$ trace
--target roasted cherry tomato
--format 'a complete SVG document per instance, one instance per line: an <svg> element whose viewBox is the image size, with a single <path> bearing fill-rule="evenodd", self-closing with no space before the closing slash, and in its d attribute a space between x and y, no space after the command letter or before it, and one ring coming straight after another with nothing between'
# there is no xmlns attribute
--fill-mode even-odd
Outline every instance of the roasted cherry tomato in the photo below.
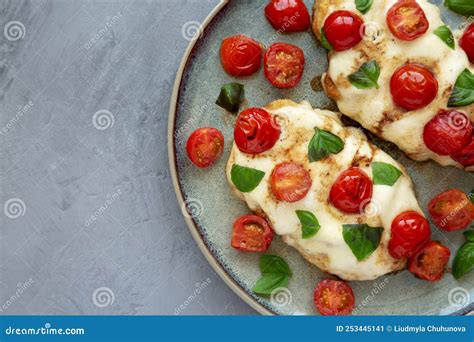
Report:
<svg viewBox="0 0 474 342"><path fill-rule="evenodd" d="M347 282L327 279L318 283L314 292L314 301L317 309L321 314L326 316L333 315L348 315L352 313L355 301L353 292L350 286L346 283Z"/></svg>
<svg viewBox="0 0 474 342"><path fill-rule="evenodd" d="M440 280L444 274L446 266L450 257L450 250L446 247L437 242L431 241L424 245L421 251L411 258L409 259L408 268L410 272L420 279L433 282Z"/></svg>
<svg viewBox="0 0 474 342"><path fill-rule="evenodd" d="M308 171L302 166L298 164L286 162L277 165L274 169L271 176L271 188L273 193L278 200L292 203L303 199L307 194L312 184L311 176Z"/></svg>
<svg viewBox="0 0 474 342"><path fill-rule="evenodd" d="M269 247L274 236L273 230L265 219L256 215L245 215L238 218L235 222L233 226L232 238L231 243L232 247L238 250L246 252L265 252Z"/></svg>
<svg viewBox="0 0 474 342"><path fill-rule="evenodd" d="M225 71L232 76L247 76L251 75L259 70L261 63L263 52L262 46L257 42L250 38L244 35L236 35L224 39L222 43L220 52L221 62Z"/></svg>
<svg viewBox="0 0 474 342"><path fill-rule="evenodd" d="M410 257L417 253L424 244L429 240L431 232L428 221L421 215L417 212L413 211L407 211L396 216L392 222L391 227L391 237L388 248L391 256L396 259Z"/></svg>
<svg viewBox="0 0 474 342"><path fill-rule="evenodd" d="M454 231L463 229L470 225L474 217L474 205L465 193L457 189L453 189L442 193L433 198L428 205L428 209L431 217L436 226L446 231Z"/></svg>
<svg viewBox="0 0 474 342"><path fill-rule="evenodd" d="M271 149L279 139L281 131L278 122L265 110L261 108L250 108L243 111L239 116L236 123L234 134L235 142L240 151L246 153L255 155Z"/></svg>
<svg viewBox="0 0 474 342"><path fill-rule="evenodd" d="M350 49L359 43L363 37L363 22L361 18L351 11L343 10L338 10L329 15L324 24L324 34L334 50L339 51Z"/></svg>
<svg viewBox="0 0 474 342"><path fill-rule="evenodd" d="M425 125L423 136L424 141L427 147L434 152L440 155L453 155L459 152L471 142L473 133L472 124L470 120L465 113L455 110L448 111L446 110L440 110L436 116Z"/></svg>
<svg viewBox="0 0 474 342"><path fill-rule="evenodd" d="M362 169L356 167L352 167L345 171L337 178L330 191L330 197L329 199L332 205L343 212L351 214L359 213L363 213L366 205L369 204L372 197L373 188L373 184L370 178Z"/></svg>
<svg viewBox="0 0 474 342"><path fill-rule="evenodd" d="M279 88L290 88L295 86L300 82L304 69L305 60L304 53L299 47L293 45L282 43L274 43L267 51L264 58L264 69L265 75L271 84Z"/></svg>
<svg viewBox="0 0 474 342"><path fill-rule="evenodd" d="M471 63L474 63L474 23L471 23L467 28L464 33L460 41L460 46L463 48L467 55Z"/></svg>
<svg viewBox="0 0 474 342"><path fill-rule="evenodd" d="M205 168L211 166L222 154L224 146L224 138L221 132L215 128L200 128L193 132L187 141L186 148L189 159L197 166L201 168Z"/></svg>
<svg viewBox="0 0 474 342"><path fill-rule="evenodd" d="M415 39L426 33L429 27L429 22L423 10L415 0L400 0L390 8L387 14L387 23L389 28L393 35L402 40L406 41L410 41Z"/></svg>
<svg viewBox="0 0 474 342"><path fill-rule="evenodd" d="M416 110L425 107L434 100L438 92L438 83L432 72L422 65L410 63L402 66L396 70L391 79L390 85L392 97L396 105L408 110Z"/></svg>
<svg viewBox="0 0 474 342"><path fill-rule="evenodd" d="M271 0L265 8L265 15L273 27L283 33L286 32L299 32L308 30L310 26L310 15L305 5L302 0Z"/></svg>
<svg viewBox="0 0 474 342"><path fill-rule="evenodd" d="M456 154L451 157L462 165L462 166L467 167L474 166L474 136L473 136L469 145L468 145L463 149L456 153Z"/></svg>

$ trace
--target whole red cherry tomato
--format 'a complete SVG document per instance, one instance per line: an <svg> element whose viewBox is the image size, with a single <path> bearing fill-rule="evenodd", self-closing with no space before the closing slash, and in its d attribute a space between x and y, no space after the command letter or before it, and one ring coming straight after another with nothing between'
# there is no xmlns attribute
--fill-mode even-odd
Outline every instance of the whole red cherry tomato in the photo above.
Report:
<svg viewBox="0 0 474 342"><path fill-rule="evenodd" d="M238 117L234 131L235 142L240 151L246 153L255 155L266 151L272 148L278 140L281 132L277 121L265 110L261 108L248 108L242 112Z"/></svg>
<svg viewBox="0 0 474 342"><path fill-rule="evenodd" d="M273 230L265 219L256 215L245 215L238 218L235 222L233 226L232 238L231 243L232 247L238 250L246 252L264 252L269 248L274 236Z"/></svg>
<svg viewBox="0 0 474 342"><path fill-rule="evenodd" d="M205 168L211 166L222 154L224 146L224 138L221 132L215 128L200 128L192 133L187 141L186 148L189 159L197 166L201 168Z"/></svg>
<svg viewBox="0 0 474 342"><path fill-rule="evenodd" d="M293 45L282 43L277 43L270 46L265 55L264 60L264 69L265 75L271 84L279 88L291 88L295 86L300 82L304 69L305 61L304 52L298 47Z"/></svg>
<svg viewBox="0 0 474 342"><path fill-rule="evenodd" d="M409 259L408 268L410 272L420 279L432 282L440 280L444 274L446 266L450 257L450 250L446 247L437 242L429 241L422 249L419 253Z"/></svg>
<svg viewBox="0 0 474 342"><path fill-rule="evenodd" d="M226 38L222 41L220 52L221 62L225 71L232 76L247 76L251 75L259 70L261 63L263 52L262 46L254 40L244 35L240 34Z"/></svg>
<svg viewBox="0 0 474 342"><path fill-rule="evenodd" d="M391 79L390 85L393 101L399 106L408 110L416 110L426 106L434 100L438 92L438 83L432 72L422 65L418 64L410 63L402 66L396 70Z"/></svg>
<svg viewBox="0 0 474 342"><path fill-rule="evenodd" d="M417 253L424 244L429 240L431 232L428 221L421 215L417 212L413 211L408 211L398 215L392 222L391 227L391 237L388 248L391 256L396 259L410 257Z"/></svg>
<svg viewBox="0 0 474 342"><path fill-rule="evenodd" d="M326 37L334 50L339 51L350 49L359 43L363 37L363 22L361 18L351 11L343 10L332 12L325 21L323 29Z"/></svg>
<svg viewBox="0 0 474 342"><path fill-rule="evenodd" d="M270 0L268 4L265 8L265 15L273 27L281 32L299 32L308 30L310 26L310 15L305 5L302 0Z"/></svg>
<svg viewBox="0 0 474 342"><path fill-rule="evenodd" d="M454 231L463 229L470 225L474 217L474 205L465 193L457 189L453 189L444 192L438 195L431 200L428 205L428 209L431 217L436 226L446 231Z"/></svg>
<svg viewBox="0 0 474 342"><path fill-rule="evenodd" d="M410 41L415 39L426 33L429 28L429 22L423 10L415 0L400 0L390 8L387 14L387 23L389 28L393 35L402 40L406 41Z"/></svg>
<svg viewBox="0 0 474 342"><path fill-rule="evenodd" d="M436 116L425 125L423 136L424 141L427 147L432 151L440 155L453 155L459 152L471 142L473 130L471 121L466 114L460 111L454 110L449 111L445 110L440 110Z"/></svg>
<svg viewBox="0 0 474 342"><path fill-rule="evenodd" d="M326 279L318 283L314 292L314 301L317 309L321 314L326 316L333 315L348 315L352 313L354 307L355 301L353 292L350 286L346 282L342 281Z"/></svg>
<svg viewBox="0 0 474 342"><path fill-rule="evenodd" d="M463 48L467 55L471 63L474 63L474 23L471 23L467 28L464 33L460 41L460 46Z"/></svg>
<svg viewBox="0 0 474 342"><path fill-rule="evenodd" d="M362 169L356 167L352 167L345 171L337 178L330 191L330 197L329 199L332 205L343 212L351 214L362 213L364 212L364 206L368 204L372 198L373 184L370 178Z"/></svg>
<svg viewBox="0 0 474 342"><path fill-rule="evenodd" d="M470 143L463 149L453 155L452 158L461 164L462 166L467 167L474 166L474 136L473 136Z"/></svg>
<svg viewBox="0 0 474 342"><path fill-rule="evenodd" d="M274 169L271 176L271 188L274 195L279 200L291 203L296 202L304 198L307 194L311 187L312 183L311 177L309 173L302 165L286 162L277 165Z"/></svg>

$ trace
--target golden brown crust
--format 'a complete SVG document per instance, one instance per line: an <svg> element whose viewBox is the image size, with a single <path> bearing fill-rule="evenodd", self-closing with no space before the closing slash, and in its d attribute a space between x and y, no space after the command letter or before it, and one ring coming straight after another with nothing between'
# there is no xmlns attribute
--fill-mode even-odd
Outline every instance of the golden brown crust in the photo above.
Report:
<svg viewBox="0 0 474 342"><path fill-rule="evenodd" d="M341 98L341 95L339 91L331 78L325 73L322 78L322 82L323 88L328 97L329 97L334 100L337 101Z"/></svg>
<svg viewBox="0 0 474 342"><path fill-rule="evenodd" d="M300 106L300 105L293 101L286 99L278 99L280 100L276 100L268 104L263 108L265 108L269 110L277 110L283 107L291 106L295 107L296 106Z"/></svg>

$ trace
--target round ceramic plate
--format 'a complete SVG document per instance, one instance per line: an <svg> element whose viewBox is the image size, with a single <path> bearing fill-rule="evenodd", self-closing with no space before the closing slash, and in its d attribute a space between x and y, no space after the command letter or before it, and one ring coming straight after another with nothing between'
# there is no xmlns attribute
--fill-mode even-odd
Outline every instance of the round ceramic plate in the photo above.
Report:
<svg viewBox="0 0 474 342"><path fill-rule="evenodd" d="M287 292L275 298L265 298L253 294L251 289L260 275L258 254L239 252L230 247L231 228L235 218L249 212L244 203L234 197L226 181L225 166L232 142L235 117L227 113L215 104L222 85L236 80L225 73L221 66L218 52L223 38L238 33L245 34L268 46L275 42L284 42L297 45L304 50L306 57L306 67L302 81L297 87L289 90L279 90L269 85L261 69L258 74L237 81L245 85L246 97L245 106L262 106L274 100L287 98L296 101L308 100L314 107L335 109L334 105L315 84L327 67L326 52L311 32L278 35L265 19L263 12L266 0L236 0L221 2L202 25L204 29L199 36L192 40L179 69L171 102L169 122L169 155L172 175L178 199L183 208L188 225L200 248L216 271L233 290L261 314L314 315L313 290L317 282L329 277L307 262L293 249L285 245L280 238L276 238L267 253L279 255L287 261L293 272ZM474 271L457 282L449 273L438 283L429 283L417 279L407 271L380 277L375 281L351 282L356 298L356 314L369 315L465 314L472 311ZM443 168L432 162L415 162L408 159L393 145L379 141L368 135L379 145L407 168L415 183L418 197L423 208L435 194L454 187L468 191L474 187L473 175L454 168ZM186 156L185 148L186 140L193 130L207 126L215 127L223 132L226 144L224 154L217 164L207 170L201 170L193 166ZM461 232L445 234L433 227L435 240L439 240L455 253L464 240ZM457 29L462 24L462 18L444 9L440 0L435 0L442 8L444 19ZM189 22L183 28L183 35L195 33L196 23ZM305 1L308 8L312 8L312 1Z"/></svg>

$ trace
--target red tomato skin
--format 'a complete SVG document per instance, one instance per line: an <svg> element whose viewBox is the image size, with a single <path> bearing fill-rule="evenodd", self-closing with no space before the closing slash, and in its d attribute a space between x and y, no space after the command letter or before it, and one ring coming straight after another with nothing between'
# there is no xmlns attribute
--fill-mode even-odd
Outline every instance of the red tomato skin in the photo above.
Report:
<svg viewBox="0 0 474 342"><path fill-rule="evenodd" d="M474 205L465 193L457 189L451 189L438 195L431 200L428 205L428 209L431 217L435 225L441 229L448 232L461 230L469 226L474 218Z"/></svg>
<svg viewBox="0 0 474 342"><path fill-rule="evenodd" d="M272 191L275 196L278 200L293 203L302 200L310 190L312 183L311 177L309 173L302 165L287 162L276 165L272 173L270 182ZM294 184L288 187L288 183Z"/></svg>
<svg viewBox="0 0 474 342"><path fill-rule="evenodd" d="M423 139L427 147L432 151L440 155L454 155L459 152L471 142L473 130L471 121L470 120L465 113L455 110L440 110L436 116L426 124L424 128Z"/></svg>
<svg viewBox="0 0 474 342"><path fill-rule="evenodd" d="M232 76L249 76L260 70L263 52L262 46L254 40L242 34L233 36L225 38L222 42L220 52L222 66L227 73Z"/></svg>
<svg viewBox="0 0 474 342"><path fill-rule="evenodd" d="M409 271L414 274L417 278L428 281L433 282L439 281L443 277L447 263L448 264L451 253L448 248L435 241L429 241L417 254L409 259L408 266ZM431 262L431 264L427 263Z"/></svg>
<svg viewBox="0 0 474 342"><path fill-rule="evenodd" d="M367 205L371 201L373 190L373 184L370 178L362 169L355 167L351 167L345 171L337 178L330 191L329 202L335 207L344 213L355 214L364 213L364 205Z"/></svg>
<svg viewBox="0 0 474 342"><path fill-rule="evenodd" d="M396 105L408 110L415 110L423 108L433 101L437 95L438 91L438 82L432 73L425 66L418 64L410 63L402 66L395 71L391 79L390 84L392 98Z"/></svg>
<svg viewBox="0 0 474 342"><path fill-rule="evenodd" d="M467 55L471 63L474 63L474 23L471 23L467 28L464 33L460 41L460 46L463 48Z"/></svg>
<svg viewBox="0 0 474 342"><path fill-rule="evenodd" d="M400 0L390 8L387 14L387 25L394 36L401 40L408 41L414 40L427 32L429 28L429 22L423 10L415 0ZM416 26L413 32L410 32L410 28L402 25L396 27L400 20L403 20L403 13L407 13L407 8L410 12L407 14L415 16L410 19L412 20L416 19ZM405 10L400 11L401 7Z"/></svg>
<svg viewBox="0 0 474 342"><path fill-rule="evenodd" d="M186 146L187 153L189 158L193 164L200 168L206 168L214 164L217 160L222 155L224 147L224 138L221 132L215 128L199 128L192 133L188 139Z"/></svg>
<svg viewBox="0 0 474 342"><path fill-rule="evenodd" d="M267 79L272 85L278 88L285 89L294 87L299 84L304 71L305 59L304 52L298 47L293 45L282 43L272 44L265 54L264 59L264 72Z"/></svg>
<svg viewBox="0 0 474 342"><path fill-rule="evenodd" d="M473 136L469 145L468 145L463 149L458 152L454 155L451 157L459 163L464 167L467 167L474 166L474 136Z"/></svg>
<svg viewBox="0 0 474 342"><path fill-rule="evenodd" d="M240 113L234 131L234 138L237 146L241 152L254 155L262 153L272 148L279 139L281 132L278 122L265 109L259 108L249 108Z"/></svg>
<svg viewBox="0 0 474 342"><path fill-rule="evenodd" d="M412 256L419 251L422 246L430 239L431 231L428 221L420 214L414 211L408 211L400 214L392 220L391 231L391 238L388 246L390 255L395 259L408 258Z"/></svg>
<svg viewBox="0 0 474 342"><path fill-rule="evenodd" d="M256 215L243 215L234 222L232 235L231 246L239 251L248 252L263 252L267 251L274 237L274 231L265 219ZM257 230L256 226L260 227Z"/></svg>
<svg viewBox="0 0 474 342"><path fill-rule="evenodd" d="M316 307L320 314L325 316L336 315L347 315L351 314L354 308L355 301L353 292L350 286L346 282L335 280L327 279L318 283L314 291L314 302ZM337 308L331 307L331 304L337 304L339 298L345 301L342 308ZM327 291L328 298L328 305L325 305L324 300L324 291ZM336 296L346 296L341 298ZM332 298L333 302L329 303Z"/></svg>
<svg viewBox="0 0 474 342"><path fill-rule="evenodd" d="M324 34L334 50L339 51L343 51L351 48L358 44L363 39L363 22L361 18L351 11L339 10L329 15L324 24Z"/></svg>
<svg viewBox="0 0 474 342"><path fill-rule="evenodd" d="M300 32L308 30L310 26L310 16L308 10L302 0L270 0L268 4L265 8L265 15L274 28L282 33L287 32Z"/></svg>

